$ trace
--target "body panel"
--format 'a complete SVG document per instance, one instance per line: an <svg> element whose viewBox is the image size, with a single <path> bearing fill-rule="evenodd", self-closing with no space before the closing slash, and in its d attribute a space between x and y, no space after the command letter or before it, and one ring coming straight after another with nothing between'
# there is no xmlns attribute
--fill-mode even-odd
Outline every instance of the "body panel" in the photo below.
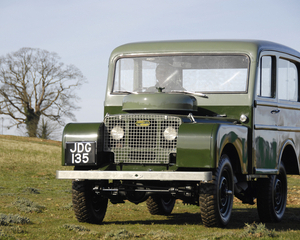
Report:
<svg viewBox="0 0 300 240"><path fill-rule="evenodd" d="M96 160L98 156L99 158L99 162L102 157L103 147L103 134L103 123L70 123L65 126L63 134L62 143L62 165L66 165L65 159L66 143L69 142L95 142L97 147L96 152Z"/></svg>
<svg viewBox="0 0 300 240"><path fill-rule="evenodd" d="M217 143L217 147L218 153L215 159L220 159L222 152L226 146L226 145L231 144L233 145L237 152L240 166L240 170L242 174L247 174L248 172L248 128L244 126L228 125L222 125L218 128ZM216 161L216 166L218 166L218 161Z"/></svg>
<svg viewBox="0 0 300 240"><path fill-rule="evenodd" d="M281 93L283 86L283 84L290 75L282 74L281 66L279 64L280 59L293 62L299 69L299 58L297 58L289 52L269 51L265 51L260 54L260 60L258 66L258 72L262 72L261 67L262 57L269 56L272 58L273 69L271 74L273 75L272 83L273 93L271 97L262 97L259 93L259 85L263 75L258 75L256 80L257 86L257 91L255 95L254 106L253 110L254 114L253 139L253 146L254 150L253 159L253 166L261 170L257 171L264 172L265 169L270 172L273 168L276 173L284 151L287 145L290 145L293 153L297 156L297 171L299 172L300 137L299 126L300 108L298 87L299 85L299 73L295 77L295 86L289 90L298 92L298 96L293 100L284 100ZM290 144L285 143L290 142Z"/></svg>
<svg viewBox="0 0 300 240"><path fill-rule="evenodd" d="M126 112L133 111L139 111L143 110L152 111L179 111L177 112L183 111L192 112L197 111L197 101L195 97L183 94L174 94L158 93L153 94L132 94L128 95L123 98L122 106L122 110Z"/></svg>
<svg viewBox="0 0 300 240"><path fill-rule="evenodd" d="M177 158L176 165L179 167L204 168L211 168L215 167L215 163L213 161L215 153L215 147L213 141L216 137L216 130L219 126L215 124L199 124L201 123L194 124L190 123L188 124L182 124L179 129L178 136L177 154Z"/></svg>

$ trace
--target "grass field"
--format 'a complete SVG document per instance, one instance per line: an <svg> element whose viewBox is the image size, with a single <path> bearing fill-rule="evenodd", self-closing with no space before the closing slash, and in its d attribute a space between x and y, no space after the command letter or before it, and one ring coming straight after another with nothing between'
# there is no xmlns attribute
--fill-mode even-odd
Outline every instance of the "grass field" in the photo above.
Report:
<svg viewBox="0 0 300 240"><path fill-rule="evenodd" d="M171 216L153 216L148 213L145 202L138 205L129 202L114 205L109 203L107 213L102 225L80 223L76 220L72 209L71 194L71 182L67 180L56 180L55 175L56 170L72 169L61 165L61 150L59 142L10 136L0 136L0 239L134 239L238 239L242 238L281 239L299 239L300 233L300 176L288 176L288 203L286 213L282 223L261 225L255 206L244 205L235 199L231 221L228 227L224 229L204 227L201 221L199 207L186 205L178 200Z"/></svg>

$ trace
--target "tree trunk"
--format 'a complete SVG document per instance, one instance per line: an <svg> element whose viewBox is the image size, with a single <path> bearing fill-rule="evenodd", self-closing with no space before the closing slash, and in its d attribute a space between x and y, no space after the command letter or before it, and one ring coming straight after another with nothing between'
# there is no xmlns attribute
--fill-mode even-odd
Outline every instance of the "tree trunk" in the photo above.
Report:
<svg viewBox="0 0 300 240"><path fill-rule="evenodd" d="M40 131L38 135L38 137L44 139L48 139L50 134L50 131L48 122L43 119L45 118L42 118L41 130Z"/></svg>
<svg viewBox="0 0 300 240"><path fill-rule="evenodd" d="M34 109L29 109L28 111L27 109L26 122L25 120L26 125L27 133L29 137L37 137L37 132L38 124L40 119L40 115L42 114L38 113L40 112L36 113L32 110Z"/></svg>

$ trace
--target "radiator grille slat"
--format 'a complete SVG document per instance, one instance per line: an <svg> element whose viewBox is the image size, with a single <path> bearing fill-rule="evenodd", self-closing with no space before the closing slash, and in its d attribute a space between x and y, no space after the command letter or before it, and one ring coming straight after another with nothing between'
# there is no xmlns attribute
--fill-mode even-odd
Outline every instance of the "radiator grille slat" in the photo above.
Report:
<svg viewBox="0 0 300 240"><path fill-rule="evenodd" d="M170 153L176 153L177 141L177 137L173 140L167 140L164 136L164 131L170 126L178 132L179 127L181 123L181 119L173 116L148 114L130 114L126 115L117 115L106 117L104 122L105 126L105 139L104 150L109 151L114 153L115 163L163 164L169 164L169 157ZM111 130L117 126L123 129L124 133L123 138L115 140L111 135Z"/></svg>

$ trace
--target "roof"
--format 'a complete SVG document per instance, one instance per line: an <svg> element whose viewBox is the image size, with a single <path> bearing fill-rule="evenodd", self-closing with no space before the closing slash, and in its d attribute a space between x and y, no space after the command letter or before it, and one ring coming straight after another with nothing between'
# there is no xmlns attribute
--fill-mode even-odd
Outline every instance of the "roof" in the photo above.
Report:
<svg viewBox="0 0 300 240"><path fill-rule="evenodd" d="M112 59L119 55L136 54L152 54L185 53L199 53L203 52L220 53L224 53L228 52L235 53L245 53L255 58L257 54L264 50L275 51L283 52L300 58L300 53L293 49L283 45L276 43L268 41L256 40L184 40L180 41L179 40L175 41L164 41L146 42L142 42L130 43L122 45L114 49L111 55Z"/></svg>

